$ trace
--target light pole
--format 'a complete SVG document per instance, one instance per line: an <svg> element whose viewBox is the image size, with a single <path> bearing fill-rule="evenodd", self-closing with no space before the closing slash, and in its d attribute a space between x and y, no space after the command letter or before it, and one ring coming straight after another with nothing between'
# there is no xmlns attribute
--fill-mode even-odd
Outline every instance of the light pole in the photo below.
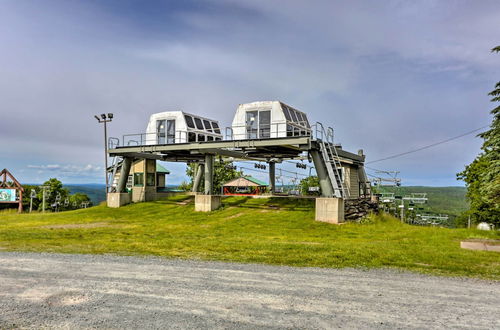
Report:
<svg viewBox="0 0 500 330"><path fill-rule="evenodd" d="M104 125L104 144L105 150L104 148L105 158L105 172L106 186L105 190L107 196L109 183L107 167L108 169L108 158L107 131L107 123L112 121L113 117L113 113L108 113L107 115L105 114L101 114L100 117L96 115L94 116L97 120L99 123L103 123Z"/></svg>

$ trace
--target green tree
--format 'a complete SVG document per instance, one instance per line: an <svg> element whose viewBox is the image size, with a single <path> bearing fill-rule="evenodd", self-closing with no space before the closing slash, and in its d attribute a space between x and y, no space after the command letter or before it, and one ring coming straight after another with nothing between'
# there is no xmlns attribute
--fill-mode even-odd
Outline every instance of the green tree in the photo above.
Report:
<svg viewBox="0 0 500 330"><path fill-rule="evenodd" d="M46 210L51 209L52 205L56 202L57 196L60 196L59 203L63 203L65 199L69 196L69 190L63 187L62 182L55 178L51 178L42 184L49 187L46 189L45 198L45 206ZM42 207L43 193L43 189L39 188L37 196L40 202L38 209L41 210L43 206Z"/></svg>
<svg viewBox="0 0 500 330"><path fill-rule="evenodd" d="M474 222L486 221L500 226L500 104L490 112L493 116L492 123L489 130L478 135L484 140L481 149L482 151L471 164L467 165L464 171L457 174L458 179L465 180L468 189L467 196L470 202L470 210L465 213L460 219L463 224L464 218L470 215ZM488 95L492 97L491 101L495 103L500 103L500 82L497 82L494 89ZM500 52L500 45L491 50L496 53Z"/></svg>
<svg viewBox="0 0 500 330"><path fill-rule="evenodd" d="M239 177L243 175L241 171L237 171L233 166L232 162L220 160L215 161L214 168L214 177L213 182L214 188L213 192L217 194L217 193L221 192L222 186L225 182ZM199 165L196 163L189 163L186 170L186 175L190 178L190 182L181 184L182 188L186 190L191 190L193 183L195 175ZM204 191L204 180L202 180L200 184L199 191Z"/></svg>
<svg viewBox="0 0 500 330"><path fill-rule="evenodd" d="M38 196L39 189L40 190L38 186L34 185L23 185L24 190L23 195L22 204L23 202L23 210L27 212L29 212L30 202L31 191L34 190L37 196ZM37 210L41 201L38 197L37 197L33 198L33 210Z"/></svg>
<svg viewBox="0 0 500 330"><path fill-rule="evenodd" d="M89 196L83 193L76 193L74 194L69 196L68 200L69 202L68 206L64 208L67 209L76 209L81 207L82 203L89 203L88 207L92 206L91 200L90 200Z"/></svg>
<svg viewBox="0 0 500 330"><path fill-rule="evenodd" d="M321 192L320 190L316 191L309 191L310 186L311 187L320 187L319 180L320 179L316 176L310 176L301 180L299 185L300 189L302 195L314 195L318 196L322 193Z"/></svg>

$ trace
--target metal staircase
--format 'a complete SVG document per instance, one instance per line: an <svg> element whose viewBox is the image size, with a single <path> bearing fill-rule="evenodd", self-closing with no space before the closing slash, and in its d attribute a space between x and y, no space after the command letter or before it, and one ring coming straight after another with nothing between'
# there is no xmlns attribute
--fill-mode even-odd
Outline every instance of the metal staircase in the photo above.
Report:
<svg viewBox="0 0 500 330"><path fill-rule="evenodd" d="M320 149L320 154L327 170L329 178L333 188L334 193L334 197L341 198L349 198L350 194L348 187L344 183L343 171L335 144L333 142L333 128L329 127L326 131L321 123L316 123L316 141L318 142Z"/></svg>

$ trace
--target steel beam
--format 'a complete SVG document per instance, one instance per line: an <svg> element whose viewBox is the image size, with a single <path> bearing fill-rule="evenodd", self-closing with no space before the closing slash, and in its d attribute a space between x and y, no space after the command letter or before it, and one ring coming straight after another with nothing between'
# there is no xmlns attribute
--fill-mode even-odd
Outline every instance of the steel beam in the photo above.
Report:
<svg viewBox="0 0 500 330"><path fill-rule="evenodd" d="M206 154L205 157L205 181L204 194L207 195L211 195L213 191L213 176L214 160L214 156L210 154Z"/></svg>
<svg viewBox="0 0 500 330"><path fill-rule="evenodd" d="M269 181L270 193L273 194L275 193L275 167L276 163L271 161L271 162L267 163L269 164Z"/></svg>
<svg viewBox="0 0 500 330"><path fill-rule="evenodd" d="M203 176L204 170L204 164L198 164L197 169L195 174L195 178L193 182L192 191L193 192L197 192L199 191L199 187Z"/></svg>
<svg viewBox="0 0 500 330"><path fill-rule="evenodd" d="M320 154L318 150L311 150L310 153L312 157L316 171L318 176L322 194L323 197L334 197L334 190L332 184L328 175L327 169L323 159Z"/></svg>
<svg viewBox="0 0 500 330"><path fill-rule="evenodd" d="M124 157L123 160L120 172L120 177L117 186L117 192L121 193L125 191L126 185L128 178L133 159L134 158L128 157Z"/></svg>

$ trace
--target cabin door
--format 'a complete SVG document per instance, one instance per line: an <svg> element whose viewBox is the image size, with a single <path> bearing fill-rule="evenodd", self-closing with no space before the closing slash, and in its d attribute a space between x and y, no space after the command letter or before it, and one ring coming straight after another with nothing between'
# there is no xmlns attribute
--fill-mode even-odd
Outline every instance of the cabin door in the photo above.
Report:
<svg viewBox="0 0 500 330"><path fill-rule="evenodd" d="M167 143L170 144L175 143L175 120L167 120Z"/></svg>
<svg viewBox="0 0 500 330"><path fill-rule="evenodd" d="M264 111L246 111L246 134L248 139L263 138L270 138L270 119L271 115L269 110Z"/></svg>
<svg viewBox="0 0 500 330"><path fill-rule="evenodd" d="M157 143L159 144L163 144L167 143L168 144L175 143L175 120L157 120Z"/></svg>

